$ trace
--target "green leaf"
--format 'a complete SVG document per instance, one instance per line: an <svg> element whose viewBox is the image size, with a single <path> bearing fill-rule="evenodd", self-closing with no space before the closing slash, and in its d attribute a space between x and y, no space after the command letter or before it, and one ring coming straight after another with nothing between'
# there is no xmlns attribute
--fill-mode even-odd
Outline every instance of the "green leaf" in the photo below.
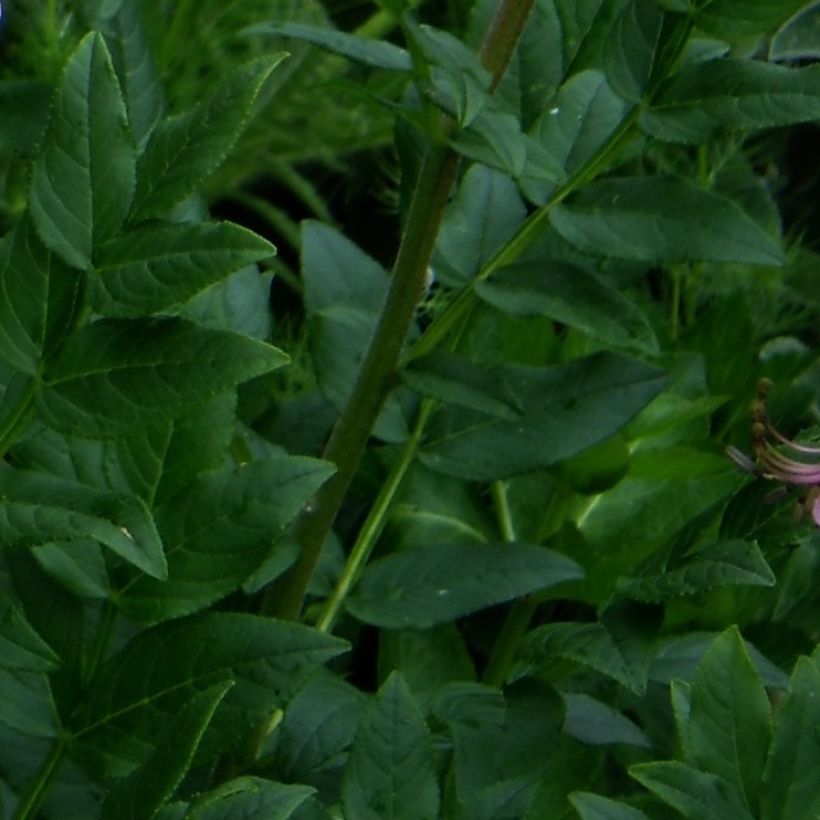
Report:
<svg viewBox="0 0 820 820"><path fill-rule="evenodd" d="M133 135L139 150L143 150L151 134L163 115L165 108L164 93L143 25L140 4L128 1L124 3L107 28L112 32L107 38L113 64L118 75Z"/></svg>
<svg viewBox="0 0 820 820"><path fill-rule="evenodd" d="M566 707L566 713L563 731L583 743L596 746L605 745L627 745L635 747L650 748L651 744L645 733L631 720L610 706L586 694L569 692L561 694Z"/></svg>
<svg viewBox="0 0 820 820"><path fill-rule="evenodd" d="M254 777L242 777L224 783L212 792L198 798L190 813L185 815L186 820L289 820L311 795L314 790L304 785L288 785L269 781Z"/></svg>
<svg viewBox="0 0 820 820"><path fill-rule="evenodd" d="M304 626L246 614L230 613L210 613L192 618L180 619L143 631L100 667L86 697L87 708L76 734L84 758L100 767L109 776L128 774L136 764L142 764L170 719L196 694L230 678L236 682L223 701L200 744L197 759L209 759L231 745L285 701L306 677L316 672L325 662L345 651L347 643Z"/></svg>
<svg viewBox="0 0 820 820"><path fill-rule="evenodd" d="M29 375L37 375L45 352L53 345L55 337L64 332L73 312L79 281L76 272L68 268L44 246L39 238L29 217L25 215L11 232L0 241L0 350L0 356L16 369Z"/></svg>
<svg viewBox="0 0 820 820"><path fill-rule="evenodd" d="M820 66L789 68L751 60L726 59L694 64L681 71L663 88L651 107L642 112L640 122L645 131L662 140L695 144L704 143L728 131L748 132L812 121L820 118Z"/></svg>
<svg viewBox="0 0 820 820"><path fill-rule="evenodd" d="M553 261L535 259L498 269L487 279L476 284L475 290L484 301L503 311L516 316L545 316L579 330L612 346L629 347L648 352L657 352L658 346L653 330L646 317L634 303L604 281L601 277L577 267Z"/></svg>
<svg viewBox="0 0 820 820"><path fill-rule="evenodd" d="M233 684L228 681L213 686L197 694L188 701L166 729L153 752L143 764L127 777L113 784L106 793L102 808L102 820L151 820L165 801L173 795L190 766L199 743L217 708Z"/></svg>
<svg viewBox="0 0 820 820"><path fill-rule="evenodd" d="M503 108L492 96L468 127L458 130L451 139L451 145L461 154L473 160L499 170L516 180L523 177L550 182L556 182L564 178L563 170L557 160L536 140L523 132L517 116Z"/></svg>
<svg viewBox="0 0 820 820"><path fill-rule="evenodd" d="M669 567L661 574L644 577L626 577L619 579L617 589L622 594L640 601L661 602L677 596L698 594L724 586L743 585L774 587L776 578L756 543L737 540L719 542L701 549L689 557L683 566Z"/></svg>
<svg viewBox="0 0 820 820"><path fill-rule="evenodd" d="M516 820L525 816L538 785L551 776L551 769L561 737L560 727L563 716L563 702L551 688L528 683L506 688L503 698L498 690L472 684L456 683L444 689L435 710L436 717L448 724L452 735L455 757L451 770L455 782L454 799L457 803L457 817L472 820Z"/></svg>
<svg viewBox="0 0 820 820"><path fill-rule="evenodd" d="M0 668L0 723L29 738L57 738L60 734L60 723L52 694L49 678L43 673L17 669Z"/></svg>
<svg viewBox="0 0 820 820"><path fill-rule="evenodd" d="M762 680L751 660L738 630L734 627L720 635L707 652L699 666L691 687L691 709L688 724L688 742L693 764L722 778L742 795L753 813L757 805L771 732L770 706Z"/></svg>
<svg viewBox="0 0 820 820"><path fill-rule="evenodd" d="M508 421L456 408L448 408L441 412L430 428L428 443L422 448L422 459L431 468L469 480L494 480L545 467L572 456L612 435L644 407L664 386L663 372L633 359L613 353L600 353L559 366L543 368L509 365L489 369L499 382L508 383L522 414L517 420Z"/></svg>
<svg viewBox="0 0 820 820"><path fill-rule="evenodd" d="M50 474L69 481L119 493L137 495L151 508L181 491L187 491L201 471L215 469L222 465L233 433L235 396L227 393L208 400L189 413L171 420L162 420L153 425L146 424L123 431L114 438L94 439L61 434L45 427L13 448L15 466Z"/></svg>
<svg viewBox="0 0 820 820"><path fill-rule="evenodd" d="M84 609L81 602L48 576L38 565L29 548L17 545L3 548L2 553L7 569L7 576L27 621L60 659L60 667L51 673L43 685L44 697L39 700L40 706L28 709L24 706L16 711L19 716L41 711L49 713L48 722L57 725L53 715L56 703L61 713L67 714L76 707L77 688L84 663L86 626Z"/></svg>
<svg viewBox="0 0 820 820"><path fill-rule="evenodd" d="M616 20L607 40L604 62L608 80L613 89L626 100L639 103L647 90L662 41L664 15L656 0L631 0Z"/></svg>
<svg viewBox="0 0 820 820"><path fill-rule="evenodd" d="M387 274L379 264L336 229L314 221L303 222L302 245L302 273L305 284L305 304L311 321L309 343L318 379L323 393L340 413L343 409L351 392L377 322L389 281ZM389 396L375 426L374 435L392 442L403 441L409 435L402 410L395 396Z"/></svg>
<svg viewBox="0 0 820 820"><path fill-rule="evenodd" d="M772 37L769 49L769 59L773 61L787 60L816 59L820 54L820 39L818 35L820 27L820 8L814 3L810 3L807 7L795 15Z"/></svg>
<svg viewBox="0 0 820 820"><path fill-rule="evenodd" d="M733 201L674 177L654 176L605 180L587 185L580 195L556 207L551 213L552 224L565 239L586 253L636 261L673 263L694 261L735 262L759 265L781 265L784 258L779 243L759 226Z"/></svg>
<svg viewBox="0 0 820 820"><path fill-rule="evenodd" d="M218 330L227 330L264 341L270 338L272 329L270 302L271 273L261 273L255 264L237 271L222 281L210 286L177 309L178 315L206 327Z"/></svg>
<svg viewBox="0 0 820 820"><path fill-rule="evenodd" d="M489 99L491 77L476 53L450 33L430 26L418 26L407 20L404 27L431 70L429 94L445 111L452 112L457 123L463 126L470 125Z"/></svg>
<svg viewBox="0 0 820 820"><path fill-rule="evenodd" d="M762 820L800 820L817 815L820 810L820 735L817 730L820 725L820 671L816 661L801 656L797 662L790 683L788 698L780 711L766 766L760 800Z"/></svg>
<svg viewBox="0 0 820 820"><path fill-rule="evenodd" d="M522 412L510 380L499 379L498 374L488 369L477 366L460 356L447 353L435 353L415 360L403 371L402 378L409 386L423 394L463 407L481 412L499 419L516 420L521 416Z"/></svg>
<svg viewBox="0 0 820 820"><path fill-rule="evenodd" d="M232 149L251 114L253 106L266 79L286 55L281 53L252 61L240 67L206 100L189 112L165 119L155 129L137 165L137 186L129 219L131 223L162 216L201 185L219 166Z"/></svg>
<svg viewBox="0 0 820 820"><path fill-rule="evenodd" d="M691 820L703 820L707 818L724 818L728 820L754 820L736 790L716 775L698 770L677 761L659 761L634 765L629 770L630 775L672 807Z"/></svg>
<svg viewBox="0 0 820 820"><path fill-rule="evenodd" d="M102 491L34 471L6 469L0 472L0 491L3 499L0 505L0 541L6 544L36 546L51 542L93 539L141 570L159 579L167 578L167 568L162 544L149 511L141 500L134 496Z"/></svg>
<svg viewBox="0 0 820 820"><path fill-rule="evenodd" d="M386 628L422 628L445 622L511 599L582 577L582 571L575 562L546 548L512 543L499 544L438 544L404 550L373 562L366 569L354 593L347 600L348 610L362 621Z"/></svg>
<svg viewBox="0 0 820 820"><path fill-rule="evenodd" d="M305 783L320 788L341 779L341 774L348 760L348 750L354 740L366 703L365 695L351 685L335 677L327 676L311 680L294 698L288 706L285 716L278 730L275 754L277 775L286 781Z"/></svg>
<svg viewBox="0 0 820 820"><path fill-rule="evenodd" d="M435 695L442 686L453 681L471 681L476 679L476 671L464 637L456 623L441 624L424 630L383 630L379 637L378 669L380 678L385 680L391 670L395 670L401 673L423 710L427 709Z"/></svg>
<svg viewBox="0 0 820 820"><path fill-rule="evenodd" d="M650 672L650 680L666 685L679 678L689 682L694 678L701 661L718 636L717 633L695 631L661 641L657 647ZM767 687L785 690L788 686L788 678L781 670L765 657L752 645L746 642L746 648L755 667Z"/></svg>
<svg viewBox="0 0 820 820"><path fill-rule="evenodd" d="M645 676L638 675L638 670L634 669L604 625L600 623L581 623L568 622L545 624L528 633L519 653L520 665L517 674L527 674L543 666L548 668L558 657L573 660L610 677L637 694L643 694L646 689Z"/></svg>
<svg viewBox="0 0 820 820"><path fill-rule="evenodd" d="M100 314L118 317L136 317L163 311L190 298L234 271L273 255L276 251L271 244L252 232L232 223L155 224L129 231L104 247L100 253L91 282L90 297L93 308Z"/></svg>
<svg viewBox="0 0 820 820"><path fill-rule="evenodd" d="M225 331L208 330L175 317L138 320L101 320L93 322L74 334L45 373L43 390L38 399L39 407L48 423L56 428L97 435L182 414L194 404L287 363L288 359L279 349L250 338Z"/></svg>
<svg viewBox="0 0 820 820"><path fill-rule="evenodd" d="M511 238L526 216L526 210L514 182L504 174L476 163L465 174L453 203L447 210L436 244L432 265L436 278L450 284L463 284L471 280L496 252Z"/></svg>
<svg viewBox="0 0 820 820"><path fill-rule="evenodd" d="M98 247L118 231L129 210L135 186L135 153L124 104L108 51L100 35L92 33L84 38L69 60L55 98L43 145L32 172L30 207L35 224L45 244L68 264L81 269L89 269Z"/></svg>
<svg viewBox="0 0 820 820"><path fill-rule="evenodd" d="M345 816L351 820L434 820L438 817L439 796L434 767L434 757L430 733L408 687L399 673L392 673L365 714L351 752L343 789Z"/></svg>
<svg viewBox="0 0 820 820"><path fill-rule="evenodd" d="M648 557L667 547L671 539L695 517L715 509L736 490L740 479L726 457L707 448L664 446L660 448L637 448L631 454L628 472L619 483L603 494L578 500L571 515L584 539L585 569L588 577L582 585L592 601L600 604L611 595L619 576L632 573Z"/></svg>
<svg viewBox="0 0 820 820"><path fill-rule="evenodd" d="M592 793L579 791L571 793L568 798L577 811L582 820L649 820L648 816L643 812L627 804L598 795Z"/></svg>
<svg viewBox="0 0 820 820"><path fill-rule="evenodd" d="M161 583L145 577L130 582L119 598L120 611L131 619L150 623L192 613L236 590L274 551L274 545L286 526L334 470L329 463L309 458L281 456L246 464L237 469L205 474L191 484L184 494L175 496L157 511L157 523L168 554L168 576Z"/></svg>
<svg viewBox="0 0 820 820"><path fill-rule="evenodd" d="M115 15L124 4L124 0L75 0L75 4L86 23L92 28L96 28L108 19Z"/></svg>
<svg viewBox="0 0 820 820"><path fill-rule="evenodd" d="M573 76L561 88L552 105L543 110L530 131L533 137L564 171L567 177L573 175L602 147L624 118L626 106L622 99L615 94L607 82L604 74L596 70L587 70ZM523 188L529 198L541 205L546 202L552 188L524 178Z"/></svg>
<svg viewBox="0 0 820 820"><path fill-rule="evenodd" d="M383 40L366 38L327 28L287 22L289 23L261 23L245 29L243 33L247 35L261 34L278 36L306 41L327 50L372 67L396 71L410 71L412 67L410 55L407 51Z"/></svg>
<svg viewBox="0 0 820 820"><path fill-rule="evenodd" d="M99 542L89 539L78 539L67 541L54 541L36 546L31 549L33 557L42 568L68 591L80 598L105 599L111 594L111 588L105 554Z"/></svg>
<svg viewBox="0 0 820 820"><path fill-rule="evenodd" d="M776 27L805 5L806 0L708 0L692 10L693 21L701 30L716 37L728 40L736 40L766 33Z"/></svg>
<svg viewBox="0 0 820 820"><path fill-rule="evenodd" d="M0 668L33 672L51 672L59 666L59 658L51 648L39 635L26 618L22 610L4 595L0 599Z"/></svg>
<svg viewBox="0 0 820 820"><path fill-rule="evenodd" d="M337 229L314 220L307 220L302 223L301 246L301 264L305 287L305 304L309 315L337 305L346 305L363 309L374 313L380 309L389 283L388 275L380 265Z"/></svg>

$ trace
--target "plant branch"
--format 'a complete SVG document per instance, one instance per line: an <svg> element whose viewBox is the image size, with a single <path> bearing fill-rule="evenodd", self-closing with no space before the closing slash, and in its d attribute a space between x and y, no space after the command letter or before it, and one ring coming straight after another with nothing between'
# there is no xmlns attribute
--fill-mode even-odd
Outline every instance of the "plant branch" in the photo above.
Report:
<svg viewBox="0 0 820 820"><path fill-rule="evenodd" d="M434 246L459 166L459 155L447 145L447 139L455 126L452 120L445 118L439 140L429 148L423 161L408 213L386 300L352 393L332 433L323 455L337 466L337 471L304 509L296 521L294 533L301 549L296 564L265 592L261 611L286 619L295 619L300 615L306 590L324 544L358 466L381 407L393 386L400 357L419 301ZM502 0L480 50L481 57L495 78L500 80L535 0Z"/></svg>
<svg viewBox="0 0 820 820"><path fill-rule="evenodd" d="M413 430L403 446L401 454L378 495L360 531L346 563L342 575L328 600L316 625L319 630L326 632L332 631L344 600L367 562L384 525L387 512L404 477L416 454L427 421L435 405L435 401L428 398L422 402Z"/></svg>

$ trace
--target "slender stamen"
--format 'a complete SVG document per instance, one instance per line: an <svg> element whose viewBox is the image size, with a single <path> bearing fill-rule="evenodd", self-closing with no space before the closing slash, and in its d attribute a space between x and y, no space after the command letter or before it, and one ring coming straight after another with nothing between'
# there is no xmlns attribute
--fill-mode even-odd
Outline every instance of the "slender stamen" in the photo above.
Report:
<svg viewBox="0 0 820 820"><path fill-rule="evenodd" d="M820 456L820 447L796 442L781 434L768 417L767 404L772 384L768 379L761 379L758 384L757 395L750 408L752 423L752 442L756 457L756 463L739 450L731 446L726 449L727 454L742 470L787 484L810 487L800 498L797 507L799 514L808 513L816 524L820 527L820 462L798 460L784 453L782 449L809 456Z"/></svg>

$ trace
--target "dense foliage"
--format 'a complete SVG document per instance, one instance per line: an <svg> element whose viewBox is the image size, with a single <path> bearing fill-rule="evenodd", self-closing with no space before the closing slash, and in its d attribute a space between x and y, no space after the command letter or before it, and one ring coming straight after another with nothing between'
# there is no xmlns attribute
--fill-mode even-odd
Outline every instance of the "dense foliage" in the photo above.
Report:
<svg viewBox="0 0 820 820"><path fill-rule="evenodd" d="M328 820L647 820L809 820L820 816L820 345L816 152L808 153L820 112L820 4L796 0L386 0L374 4L325 1L5 0L0 26L0 818L67 820Z"/></svg>

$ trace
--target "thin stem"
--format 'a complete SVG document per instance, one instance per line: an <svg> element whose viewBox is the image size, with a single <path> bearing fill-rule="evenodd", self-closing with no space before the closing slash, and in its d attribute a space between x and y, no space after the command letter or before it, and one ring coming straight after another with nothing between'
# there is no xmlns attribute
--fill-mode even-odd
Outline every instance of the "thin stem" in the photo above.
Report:
<svg viewBox="0 0 820 820"><path fill-rule="evenodd" d="M532 596L525 596L515 601L510 609L504 624L495 642L491 656L482 676L482 681L490 686L501 687L506 681L522 640L528 630L530 622L538 605L538 600Z"/></svg>
<svg viewBox="0 0 820 820"><path fill-rule="evenodd" d="M377 540L383 529L388 511L398 489L417 452L424 428L435 403L433 399L426 399L422 402L413 431L404 445L400 456L382 487L360 531L346 563L342 574L326 604L324 609L316 625L320 631L331 632L335 624L342 605L350 590L358 579L371 554Z"/></svg>
<svg viewBox="0 0 820 820"><path fill-rule="evenodd" d="M506 483L502 481L494 481L491 486L491 492L498 520L500 530L505 541L511 542L516 540L516 536L507 496L506 487Z"/></svg>
<svg viewBox="0 0 820 820"><path fill-rule="evenodd" d="M513 603L502 628L495 641L491 655L482 677L483 682L489 685L499 687L503 685L537 606L537 600L531 596L524 596ZM504 481L496 481L490 486L499 527L506 542L511 542L517 540Z"/></svg>
<svg viewBox="0 0 820 820"><path fill-rule="evenodd" d="M47 794L48 790L62 763L66 747L64 738L58 738L42 765L36 777L22 798L13 817L13 820L33 820Z"/></svg>
<svg viewBox="0 0 820 820"><path fill-rule="evenodd" d="M459 167L459 155L446 144L455 123L445 117L437 141L429 148L423 161L408 213L385 304L351 395L331 434L323 456L336 465L337 471L304 509L296 521L293 533L301 549L296 564L280 579L267 589L263 597L262 611L286 619L299 618L305 593L321 552L362 456L381 407L393 386L400 355L419 301L424 291L424 283L435 242ZM481 56L494 74L500 75L510 58L515 44L510 30L494 21L481 48ZM516 20L524 9L522 27L534 0L501 0L498 13Z"/></svg>

